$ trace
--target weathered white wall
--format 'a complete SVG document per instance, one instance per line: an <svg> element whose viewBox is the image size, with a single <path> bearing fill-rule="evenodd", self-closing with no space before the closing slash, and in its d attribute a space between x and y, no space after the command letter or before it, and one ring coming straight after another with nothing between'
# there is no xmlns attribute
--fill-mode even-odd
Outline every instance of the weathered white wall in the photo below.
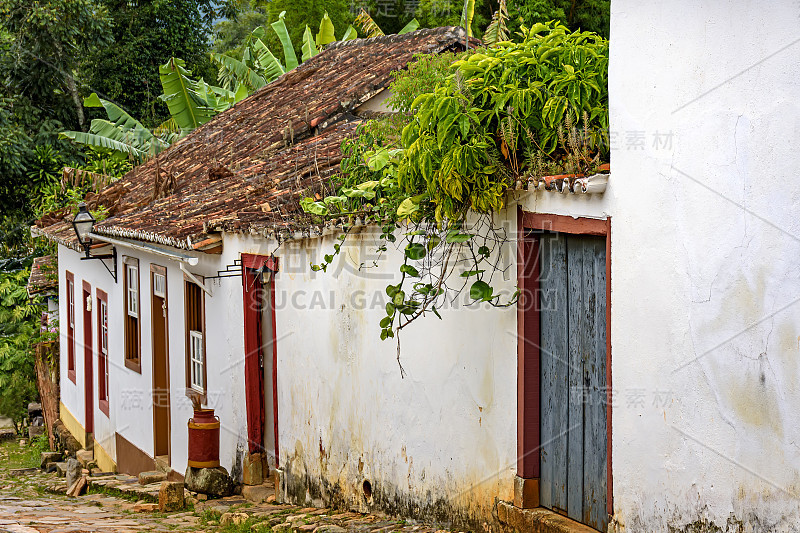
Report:
<svg viewBox="0 0 800 533"><path fill-rule="evenodd" d="M516 310L490 310L478 308L442 310L442 322L432 314L403 331L401 361L406 374L403 379L397 360L397 344L394 340L380 341L379 321L385 314L385 285L396 281L402 253L392 248L377 268L358 270L360 264L376 259L377 234L373 230L351 235L338 259L325 272L312 272L308 264L331 252L336 235L285 244L276 250L281 270L275 278L277 330L280 463L290 480L289 495L302 503L319 497L357 509L379 508L407 516L424 516L448 521L454 517L479 521L490 516L494 498L512 499L516 444ZM510 269L507 280L498 279L497 286L513 292L515 284L514 272ZM362 490L364 480L370 481L374 497L367 501ZM514 260L510 248L505 250L508 263Z"/></svg>
<svg viewBox="0 0 800 533"><path fill-rule="evenodd" d="M93 401L94 439L111 457L115 457L114 422L113 401L109 411L110 417L100 411L98 405L97 374L98 370L97 349L97 318L96 289L100 288L109 294L109 328L113 331L117 330L113 310L122 303L115 297L113 289L113 279L99 261L80 261L81 254L58 245L59 316L64 318L59 323L61 341L60 348L60 389L61 401L85 430L86 420L85 389L84 322L84 310L87 302L83 299L83 282L87 281L91 286L92 299L93 377L92 383ZM74 383L68 378L67 325L68 311L66 270L74 273L75 317L75 356L76 382ZM109 386L111 391L118 390L118 375L114 368L115 362L112 355L110 363ZM110 334L110 343L116 338Z"/></svg>
<svg viewBox="0 0 800 533"><path fill-rule="evenodd" d="M154 453L153 424L151 306L150 264L157 264L167 268L170 376L171 428L171 467L182 474L187 467L187 421L192 415L192 406L186 395L184 315L184 275L177 262L165 257L119 247L119 283L115 283L99 261L80 261L80 254L59 246L59 278L61 285L60 312L66 318L66 269L75 275L76 299L77 305L84 278L93 286L92 295L98 287L109 294L109 418L97 408L97 332L93 331L95 343L93 391L95 404L94 410L95 438L116 462L115 432L152 457ZM209 280L206 285L213 293L205 298L208 372L208 406L216 409L221 421L221 464L230 471L234 469L246 438L244 403L243 350L243 332L241 322L241 281L237 277L219 280ZM141 373L129 369L124 364L122 255L139 258L140 288ZM84 397L83 314L76 304L76 357L77 385L67 378L66 326L61 326L61 389L62 401L81 424L85 425ZM202 262L195 267L186 267L196 275L212 275L239 256L234 247L223 256L198 254ZM93 326L96 330L97 308L96 301L93 310Z"/></svg>
<svg viewBox="0 0 800 533"><path fill-rule="evenodd" d="M613 204L612 297L613 386L617 396L613 422L614 504L617 520L629 531L684 531L705 521L728 531L798 531L800 515L797 497L800 485L800 419L798 295L800 291L799 223L800 183L797 178L797 137L800 58L797 30L800 4L785 2L768 3L749 1L654 3L614 0L612 4L610 87L612 132L616 134L611 185L606 200ZM671 146L654 147L655 133L672 135ZM639 149L631 141L643 135L645 145Z"/></svg>

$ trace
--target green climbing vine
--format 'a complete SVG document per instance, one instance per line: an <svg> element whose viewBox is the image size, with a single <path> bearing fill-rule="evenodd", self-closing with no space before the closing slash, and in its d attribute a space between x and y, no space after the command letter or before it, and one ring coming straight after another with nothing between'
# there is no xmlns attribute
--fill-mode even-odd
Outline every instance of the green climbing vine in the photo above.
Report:
<svg viewBox="0 0 800 533"><path fill-rule="evenodd" d="M300 200L304 211L321 219L356 217L381 228L379 251L384 252L389 244L402 248L404 256L396 282L387 286L386 316L380 322L381 339L394 337L396 332L428 312L441 318L439 311L446 298L466 291L472 304L514 305L518 294L499 293L492 284L493 276L504 269L500 260L502 245L510 240L506 230L495 223L495 216L505 207L509 192L517 182L562 173L589 175L608 160L608 41L590 32L572 32L557 22L522 29L518 42L500 41L490 47L443 59L422 58L392 83L390 104L397 113L391 118L368 122L359 129L357 137L344 142L341 172L334 182L335 193L318 199L307 197ZM348 234L346 229L322 263L311 265L314 270L325 270L340 252Z"/></svg>

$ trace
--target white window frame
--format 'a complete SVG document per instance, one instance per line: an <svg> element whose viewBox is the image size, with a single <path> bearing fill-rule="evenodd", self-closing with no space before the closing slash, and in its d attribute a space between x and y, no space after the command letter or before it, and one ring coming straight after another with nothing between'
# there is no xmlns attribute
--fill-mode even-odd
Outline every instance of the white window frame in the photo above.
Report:
<svg viewBox="0 0 800 533"><path fill-rule="evenodd" d="M204 374L205 359L203 341L203 333L195 330L190 330L189 334L190 342L190 387L197 392L204 393L205 389Z"/></svg>
<svg viewBox="0 0 800 533"><path fill-rule="evenodd" d="M100 300L101 326L101 352L104 356L108 356L108 305L105 300Z"/></svg>
<svg viewBox="0 0 800 533"><path fill-rule="evenodd" d="M166 298L166 276L163 274L157 272L153 272L153 295L159 297Z"/></svg>
<svg viewBox="0 0 800 533"><path fill-rule="evenodd" d="M74 283L71 281L67 281L68 289L68 324L70 328L74 331L75 327L75 318L74 299L75 301L74 292Z"/></svg>
<svg viewBox="0 0 800 533"><path fill-rule="evenodd" d="M105 398L100 398L103 400L108 401L109 393L109 369L108 346L108 303L104 300L99 300L100 306L99 310L101 319L101 344L100 349L102 356L104 359L104 376L103 376L105 387Z"/></svg>
<svg viewBox="0 0 800 533"><path fill-rule="evenodd" d="M128 264L126 267L127 289L127 311L128 315L134 318L138 318L138 266Z"/></svg>

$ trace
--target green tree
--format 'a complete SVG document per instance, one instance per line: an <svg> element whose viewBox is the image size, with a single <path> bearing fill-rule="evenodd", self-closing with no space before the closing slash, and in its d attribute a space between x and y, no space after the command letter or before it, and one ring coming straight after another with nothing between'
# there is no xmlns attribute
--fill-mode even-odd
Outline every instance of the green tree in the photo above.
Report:
<svg viewBox="0 0 800 533"><path fill-rule="evenodd" d="M354 19L354 15L350 12L348 0L274 0L269 2L259 3L259 7L266 13L269 25L276 22L282 12L286 12L284 19L291 40L295 45L295 50L299 58L301 57L303 36L306 25L316 32L326 11L336 31L336 40L341 39ZM281 50L281 42L275 32L267 32L264 42L271 50Z"/></svg>
<svg viewBox="0 0 800 533"><path fill-rule="evenodd" d="M197 77L214 80L214 70L209 58L212 24L217 15L217 3L213 0L101 0L113 22L114 46L96 51L88 58L91 67L87 69L87 88L104 98L116 103L133 116L139 117L146 126L156 126L170 117L167 108L158 98L161 93L159 66L172 57L180 57Z"/></svg>
<svg viewBox="0 0 800 533"><path fill-rule="evenodd" d="M81 102L79 74L83 58L108 44L111 38L109 17L104 7L94 0L52 0L32 2L25 0L0 0L0 28L4 33L2 55L3 89L7 96L24 97L50 117L68 125L83 128L85 123Z"/></svg>
<svg viewBox="0 0 800 533"><path fill-rule="evenodd" d="M0 415L11 418L18 431L22 420L27 414L27 403L36 399L37 394L32 344L38 336L37 308L28 301L26 286L30 268L7 270L2 267L16 266L7 261L0 268Z"/></svg>

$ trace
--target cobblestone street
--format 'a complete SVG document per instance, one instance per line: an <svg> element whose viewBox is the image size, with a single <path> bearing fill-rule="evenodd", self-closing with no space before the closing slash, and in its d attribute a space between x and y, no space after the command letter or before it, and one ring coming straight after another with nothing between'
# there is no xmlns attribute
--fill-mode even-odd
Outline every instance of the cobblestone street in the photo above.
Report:
<svg viewBox="0 0 800 533"><path fill-rule="evenodd" d="M113 531L117 533L128 533L138 531L155 531L252 532L256 533L283 532L341 533L348 532L378 533L403 532L435 533L449 531L423 524L412 524L375 515L267 503L253 504L238 496L200 501L190 496L189 509L172 513L157 512L157 499L147 495L146 487L128 491L122 488L130 484L131 476L104 476L96 479L120 488L112 489L93 482L88 493L78 497L66 497L65 481L54 473L46 474L35 468L18 468L28 466L36 459L33 451L22 451L16 441L5 441L0 448L0 532L19 533L73 533Z"/></svg>

